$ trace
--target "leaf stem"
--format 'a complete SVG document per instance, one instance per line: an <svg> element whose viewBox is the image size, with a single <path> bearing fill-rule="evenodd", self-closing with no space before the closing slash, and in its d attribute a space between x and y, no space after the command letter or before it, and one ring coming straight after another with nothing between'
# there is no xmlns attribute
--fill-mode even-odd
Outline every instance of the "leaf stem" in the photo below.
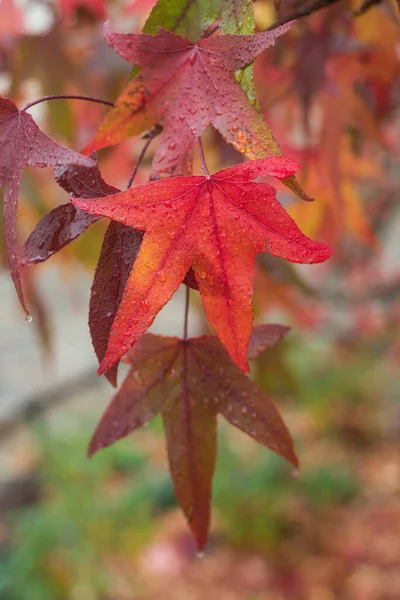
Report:
<svg viewBox="0 0 400 600"><path fill-rule="evenodd" d="M184 324L184 330L183 332L184 340L187 340L188 334L188 322L189 308L190 294L190 290L189 286L186 286L186 296L185 303Z"/></svg>
<svg viewBox="0 0 400 600"><path fill-rule="evenodd" d="M155 127L147 132L144 137L147 138L146 142L143 147L140 153L137 161L133 169L128 181L126 189L128 189L131 187L141 163L142 162L147 151L152 141L160 132L160 128L156 125Z"/></svg>
<svg viewBox="0 0 400 600"><path fill-rule="evenodd" d="M204 150L202 142L201 137L198 138L198 142L200 153L200 157L202 165L203 170L207 179L210 179L210 175L205 159Z"/></svg>
<svg viewBox="0 0 400 600"><path fill-rule="evenodd" d="M40 103L51 100L68 99L72 99L88 101L103 104L114 108L114 103L109 101L87 96L77 95L66 95L63 94L59 95L52 95L44 96L34 101L27 104L21 111L26 111L30 108Z"/></svg>

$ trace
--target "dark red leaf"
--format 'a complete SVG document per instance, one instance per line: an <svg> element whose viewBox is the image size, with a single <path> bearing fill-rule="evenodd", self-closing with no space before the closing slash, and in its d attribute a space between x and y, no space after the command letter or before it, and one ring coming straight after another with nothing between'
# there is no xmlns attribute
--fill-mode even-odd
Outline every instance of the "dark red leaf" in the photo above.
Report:
<svg viewBox="0 0 400 600"><path fill-rule="evenodd" d="M87 230L89 226L100 218L90 215L68 203L55 208L44 216L39 222L27 240L22 251L20 262L22 266L43 262L74 240ZM92 167L78 166L58 166L53 168L54 175L59 185L72 196L89 198L102 197L120 192L117 188L109 185L102 179L97 163ZM97 160L95 156L92 156L93 160Z"/></svg>
<svg viewBox="0 0 400 600"><path fill-rule="evenodd" d="M110 197L88 200L71 198L76 205L96 216L105 216L145 232L142 246L125 289L125 293L111 331L107 353L100 367L99 373L107 371L121 358L148 328L161 308L166 304L192 266L208 319L235 362L244 370L248 370L246 354L253 323L252 298L255 257L268 246L269 253L293 262L312 263L324 261L331 255L330 247L304 236L276 199L275 189L268 184L251 182L262 175L271 175L283 179L297 171L298 165L281 157L247 162L208 176L175 177L140 185Z"/></svg>
<svg viewBox="0 0 400 600"><path fill-rule="evenodd" d="M24 311L28 314L23 295L19 271L19 252L17 248L16 225L18 194L23 168L26 166L41 167L71 164L89 166L93 166L93 161L53 141L40 130L30 115L23 111L19 111L16 106L11 100L0 97L0 186L5 185L4 204L4 228L7 254L11 274L20 301Z"/></svg>
<svg viewBox="0 0 400 600"><path fill-rule="evenodd" d="M25 266L40 263L48 259L86 231L90 225L99 220L100 218L89 214L69 203L57 207L45 215L39 222L28 238L21 251L20 265Z"/></svg>
<svg viewBox="0 0 400 600"><path fill-rule="evenodd" d="M140 248L144 233L116 222L112 222L106 231L92 286L89 310L89 324L92 341L96 354L100 363L104 359L112 326L121 301L125 286ZM105 373L112 385L117 386L117 378L118 362Z"/></svg>
<svg viewBox="0 0 400 600"><path fill-rule="evenodd" d="M102 177L97 162L95 152L91 156L92 160L96 161L94 165L89 167L83 166L58 166L53 169L54 175L57 182L68 194L77 197L92 198L101 197L113 194L118 193L120 190L106 183Z"/></svg>
<svg viewBox="0 0 400 600"><path fill-rule="evenodd" d="M199 548L203 548L207 539L210 518L211 486L216 457L216 416L219 412L231 423L288 460L297 468L298 464L291 437L276 409L267 396L231 361L228 354L214 335L185 340L146 334L127 355L126 359L133 367L103 416L90 443L89 456L141 427L158 414L162 415L166 432L169 463L176 496L193 532ZM270 326L255 332L256 340L265 340L265 344L271 345L273 332L277 333L276 326Z"/></svg>

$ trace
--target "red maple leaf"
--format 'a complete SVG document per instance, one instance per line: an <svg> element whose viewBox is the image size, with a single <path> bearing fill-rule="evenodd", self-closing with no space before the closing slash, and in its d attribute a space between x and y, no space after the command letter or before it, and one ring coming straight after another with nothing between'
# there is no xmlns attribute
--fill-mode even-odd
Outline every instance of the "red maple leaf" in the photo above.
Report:
<svg viewBox="0 0 400 600"><path fill-rule="evenodd" d="M272 175L282 180L297 171L299 165L283 158L270 158L248 162L219 172L213 175L170 178L141 185L110 197L90 200L71 198L72 202L93 215L105 216L145 232L142 245L125 288L124 294L110 334L107 352L98 372L105 373L122 357L147 329L181 283L190 267L194 270L197 283L208 319L235 362L244 370L248 369L246 354L252 328L252 293L255 256L266 249L266 240L270 254L295 262L310 263L325 261L331 254L330 248L324 244L312 241L303 234L276 199L275 189L269 185L250 181L260 176Z"/></svg>
<svg viewBox="0 0 400 600"><path fill-rule="evenodd" d="M112 221L105 234L91 290L89 310L89 325L93 346L100 363L105 355L110 331L121 300L124 289L143 238L143 232ZM92 215L68 202L55 208L42 217L24 244L20 261L21 267L44 262L82 234L101 217ZM110 196L121 191L103 181L97 162L92 166L69 166L55 167L53 171L57 182L66 191L74 197L80 196L87 199ZM105 374L113 386L117 385L117 363ZM198 289L193 273L190 269L184 280L185 285Z"/></svg>
<svg viewBox="0 0 400 600"><path fill-rule="evenodd" d="M5 185L4 203L5 239L10 271L22 306L28 315L28 312L24 301L18 266L19 259L18 255L16 233L16 222L19 187L24 166L44 167L69 164L92 166L93 161L53 141L40 130L30 115L23 110L19 111L15 104L11 100L0 97L0 186Z"/></svg>
<svg viewBox="0 0 400 600"><path fill-rule="evenodd" d="M176 497L188 521L200 550L206 544L209 527L212 478L215 467L217 413L221 414L232 424L288 460L297 468L298 464L291 437L276 408L265 394L230 360L228 355L215 336L207 336L184 340L173 337L163 337L146 334L126 358L132 368L101 420L90 443L89 450L90 455L124 437L142 426L158 414L162 415L167 441L169 464ZM264 325L254 329L254 337L249 348L249 358L255 358L266 348L274 345L289 329L278 325Z"/></svg>
<svg viewBox="0 0 400 600"><path fill-rule="evenodd" d="M260 113L250 103L234 76L234 72L251 63L257 55L269 47L294 24L289 23L270 32L264 32L253 35L234 35L212 36L193 43L160 27L158 35L112 33L106 25L105 36L110 46L124 58L142 67L140 74L131 82L116 101L116 107L110 111L101 125L94 139L84 150L89 153L94 150L118 143L131 136L136 135L162 120L164 129L153 162L153 171L160 176L187 174L194 144L205 128L210 124L220 131L224 138L251 159L281 154L280 148ZM294 182L297 191L301 196L301 188Z"/></svg>

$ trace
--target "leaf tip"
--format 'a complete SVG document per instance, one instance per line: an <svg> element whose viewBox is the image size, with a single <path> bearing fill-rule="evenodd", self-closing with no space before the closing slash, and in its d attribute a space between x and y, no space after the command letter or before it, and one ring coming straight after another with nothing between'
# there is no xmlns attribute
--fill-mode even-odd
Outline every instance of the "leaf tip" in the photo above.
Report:
<svg viewBox="0 0 400 600"><path fill-rule="evenodd" d="M95 453L97 453L97 451L101 449L101 446L96 442L94 436L89 443L86 454L88 459L92 458Z"/></svg>

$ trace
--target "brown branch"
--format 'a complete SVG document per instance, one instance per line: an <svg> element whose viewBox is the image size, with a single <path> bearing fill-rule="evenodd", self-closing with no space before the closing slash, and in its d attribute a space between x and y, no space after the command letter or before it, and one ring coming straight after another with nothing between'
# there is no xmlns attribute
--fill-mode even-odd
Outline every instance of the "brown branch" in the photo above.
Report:
<svg viewBox="0 0 400 600"><path fill-rule="evenodd" d="M273 30L293 20L298 20L319 11L332 5L340 1L341 0L314 0L313 2L305 6L303 6L294 11L290 14L282 19L277 21L272 25L265 30L269 31Z"/></svg>
<svg viewBox="0 0 400 600"><path fill-rule="evenodd" d="M88 96L76 95L71 95L61 94L59 95L48 95L40 98L27 104L22 110L24 112L30 108L40 103L49 101L54 100L80 100L85 101L102 104L108 106L113 107L115 106L113 102L93 97Z"/></svg>
<svg viewBox="0 0 400 600"><path fill-rule="evenodd" d="M364 0L361 5L358 9L353 11L352 14L353 17L357 17L361 16L367 12L370 9L375 6L380 4L382 0Z"/></svg>
<svg viewBox="0 0 400 600"><path fill-rule="evenodd" d="M145 133L142 137L142 139L147 139L141 151L137 161L133 170L129 178L126 189L130 188L136 176L138 170L153 139L162 131L162 127L157 123L152 129Z"/></svg>

